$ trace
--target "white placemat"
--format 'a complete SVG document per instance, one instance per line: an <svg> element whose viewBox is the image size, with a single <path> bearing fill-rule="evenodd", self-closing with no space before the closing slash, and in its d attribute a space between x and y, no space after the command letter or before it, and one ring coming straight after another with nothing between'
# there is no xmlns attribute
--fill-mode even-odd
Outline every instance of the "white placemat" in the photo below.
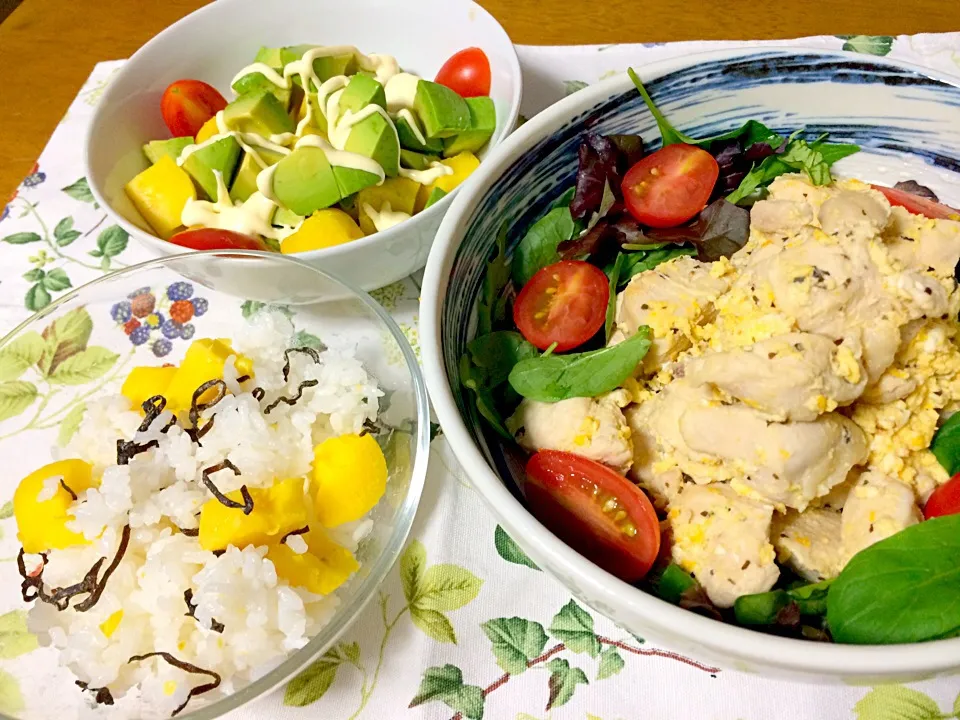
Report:
<svg viewBox="0 0 960 720"><path fill-rule="evenodd" d="M498 525L469 483L441 435L433 444L426 491L405 555L427 564L418 587L403 583L396 567L376 599L335 650L286 687L235 713L232 718L417 719L479 718L521 720L632 720L642 718L661 720L929 720L960 717L960 677L934 680L909 686L859 687L801 685L719 670L632 636L598 614L575 604L561 586L535 568ZM93 108L122 61L99 64L58 127L36 165L0 215L0 332L5 332L61 294L108 271L149 258L94 202L82 174L82 139ZM521 112L528 117L567 94L631 66L720 47L744 46L742 42L688 42L665 44L551 47L518 46L526 90ZM960 33L891 37L818 37L749 45L821 47L897 58L960 76ZM394 316L418 353L418 282L412 278L373 293ZM20 687L7 671L32 644L19 642L16 633L0 632L0 710L15 709ZM596 655L566 647L564 633L550 629L558 617L575 617L586 633L595 633L601 649ZM529 639L521 648L503 639L505 626ZM525 671L516 659L530 658Z"/></svg>

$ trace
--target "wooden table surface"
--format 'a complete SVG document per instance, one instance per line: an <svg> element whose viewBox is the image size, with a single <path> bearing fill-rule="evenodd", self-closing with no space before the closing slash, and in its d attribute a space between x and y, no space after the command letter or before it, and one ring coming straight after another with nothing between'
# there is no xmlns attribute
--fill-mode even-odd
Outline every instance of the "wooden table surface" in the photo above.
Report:
<svg viewBox="0 0 960 720"><path fill-rule="evenodd" d="M714 2L683 0L565 0L478 0L498 18L516 44L578 44L691 40L696 39L769 39L821 34L856 34L889 35L960 30L960 0L790 0L773 4L749 0ZM0 148L0 199L8 197L30 169L59 120L97 61L127 57L161 29L204 4L206 0L26 0L0 26Z"/></svg>

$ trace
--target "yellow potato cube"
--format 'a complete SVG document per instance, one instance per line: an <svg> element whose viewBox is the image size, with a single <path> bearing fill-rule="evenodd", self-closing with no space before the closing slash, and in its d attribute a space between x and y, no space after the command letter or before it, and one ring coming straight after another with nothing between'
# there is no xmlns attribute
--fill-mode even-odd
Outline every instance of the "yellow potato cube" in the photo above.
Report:
<svg viewBox="0 0 960 720"><path fill-rule="evenodd" d="M177 371L175 366L145 366L143 367L135 367L126 378L121 388L121 394L129 399L134 409L141 410L142 404L148 399L157 395L164 395ZM168 409L172 411L179 409L171 407L168 401Z"/></svg>
<svg viewBox="0 0 960 720"><path fill-rule="evenodd" d="M320 529L313 529L302 536L308 545L308 551L299 555L285 544L271 545L266 557L274 564L278 577L286 580L290 585L304 588L313 593L324 595L331 593L341 585L359 568L359 564L350 551L334 542Z"/></svg>
<svg viewBox="0 0 960 720"><path fill-rule="evenodd" d="M195 143L199 145L220 132L217 125L216 116L214 116L204 123L198 132L195 138Z"/></svg>
<svg viewBox="0 0 960 720"><path fill-rule="evenodd" d="M380 186L372 186L357 192L356 205L359 215L360 227L367 236L377 231L372 220L363 209L364 205L369 205L376 211L382 211L385 204L389 202L392 212L402 212L412 215L418 194L422 187L419 183L404 177L387 178Z"/></svg>
<svg viewBox="0 0 960 720"><path fill-rule="evenodd" d="M65 524L75 518L69 511L74 499L64 485L77 495L95 485L90 464L78 459L68 459L49 464L33 472L22 480L14 493L13 506L18 529L18 538L26 553L38 553L53 549L60 549L89 543L84 536L67 528ZM40 496L50 495L52 483L56 483L51 496L41 501Z"/></svg>
<svg viewBox="0 0 960 720"><path fill-rule="evenodd" d="M187 201L196 199L196 189L188 173L184 170L169 156L164 156L156 163L133 178L125 187L126 194L137 209L153 230L161 237L165 239L172 235L182 226L181 215Z"/></svg>
<svg viewBox="0 0 960 720"><path fill-rule="evenodd" d="M253 511L247 516L239 508L229 508L216 499L209 500L202 506L199 521L199 543L206 550L219 550L231 545L241 549L249 545L259 546L278 541L285 535L308 524L307 509L303 478L293 478L277 482L269 488L253 488L249 490L253 503ZM226 497L239 503L243 502L241 491L226 492Z"/></svg>
<svg viewBox="0 0 960 720"><path fill-rule="evenodd" d="M359 519L375 506L385 492L388 473L386 460L378 443L370 434L364 435L344 435L328 439L315 447L311 486L317 518L326 527L333 527Z"/></svg>
<svg viewBox="0 0 960 720"><path fill-rule="evenodd" d="M327 208L318 211L304 221L298 230L281 241L281 252L287 254L321 249L349 242L363 237L364 233L350 215L342 210L334 208Z"/></svg>
<svg viewBox="0 0 960 720"><path fill-rule="evenodd" d="M428 200L433 189L438 188L449 193L463 182L479 167L480 161L474 154L468 151L464 151L450 158L441 160L442 164L446 165L454 170L453 174L442 176L430 185L425 185L420 188L416 200L415 208L416 212L422 211Z"/></svg>
<svg viewBox="0 0 960 720"><path fill-rule="evenodd" d="M185 409L190 407L194 392L202 385L211 380L222 379L225 362L230 355L235 355L234 364L239 375L253 375L253 363L249 358L234 351L227 339L196 339L189 347L180 366L172 378L166 390L166 397L171 408ZM200 402L206 402L214 398L217 391L210 389L200 397Z"/></svg>

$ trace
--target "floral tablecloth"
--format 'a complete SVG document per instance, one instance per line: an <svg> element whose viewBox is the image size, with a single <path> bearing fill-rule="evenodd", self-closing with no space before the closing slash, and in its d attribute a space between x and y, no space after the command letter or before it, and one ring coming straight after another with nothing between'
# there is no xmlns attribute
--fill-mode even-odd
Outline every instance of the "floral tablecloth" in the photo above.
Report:
<svg viewBox="0 0 960 720"><path fill-rule="evenodd" d="M440 435L433 443L426 491L406 550L376 599L338 645L281 690L235 713L236 718L412 719L539 719L778 720L927 720L960 717L960 679L944 679L907 686L821 687L769 680L720 669L652 645L570 599L562 587L540 571L495 522ZM82 173L82 137L93 108L122 61L99 64L61 122L39 160L0 215L0 331L5 332L71 288L149 256L95 204ZM518 47L526 87L522 113L527 118L561 97L633 65L739 43L689 43L561 47ZM861 36L821 37L753 45L801 45L900 58L944 72L960 75L960 33L893 37ZM16 711L23 702L19 686L2 666L35 646L16 616L0 616L0 710ZM413 277L372 293L395 317L418 353L418 282ZM133 344L147 343L159 358L170 351L161 321L130 329ZM4 402L4 383L0 383L0 413L6 419L18 415L18 405ZM9 508L2 509L0 520L8 522Z"/></svg>

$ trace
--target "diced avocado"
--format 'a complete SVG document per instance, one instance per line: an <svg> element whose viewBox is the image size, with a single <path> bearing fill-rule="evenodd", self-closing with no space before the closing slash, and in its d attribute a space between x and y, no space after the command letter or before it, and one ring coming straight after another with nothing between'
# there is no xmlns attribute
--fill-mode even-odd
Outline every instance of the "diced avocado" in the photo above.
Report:
<svg viewBox="0 0 960 720"><path fill-rule="evenodd" d="M313 72L321 82L338 75L352 75L356 70L356 60L352 52L343 54L317 57L313 61ZM300 60L304 54L317 46L311 45L287 46L281 49L280 56L284 67L291 62ZM301 85L300 75L294 75L294 83Z"/></svg>
<svg viewBox="0 0 960 720"><path fill-rule="evenodd" d="M254 58L254 63L263 63L275 69L281 69L284 64L282 57L282 48L270 48L262 45Z"/></svg>
<svg viewBox="0 0 960 720"><path fill-rule="evenodd" d="M255 133L265 137L272 135L294 131L295 126L285 106L270 92L262 91L243 95L227 105L223 111L223 121L229 129L240 132Z"/></svg>
<svg viewBox="0 0 960 720"><path fill-rule="evenodd" d="M144 154L151 164L156 164L162 156L169 156L175 160L177 159L184 148L194 143L193 138L187 136L173 138L166 140L157 140L146 143L143 147Z"/></svg>
<svg viewBox="0 0 960 720"><path fill-rule="evenodd" d="M340 191L341 197L345 198L353 195L363 189L377 184L380 180L380 176L363 170L339 166L333 166L333 170Z"/></svg>
<svg viewBox="0 0 960 720"><path fill-rule="evenodd" d="M477 152L490 140L496 128L496 110L493 102L490 97L482 96L465 99L470 113L470 129L464 132L444 140L444 157L451 157L465 151Z"/></svg>
<svg viewBox="0 0 960 720"><path fill-rule="evenodd" d="M217 200L217 185L214 170L220 171L225 184L229 187L238 164L241 150L239 143L231 136L226 136L190 154L184 161L182 166L190 175L194 181L210 200Z"/></svg>
<svg viewBox="0 0 960 720"><path fill-rule="evenodd" d="M280 226L295 227L304 220L304 217L297 214L285 207L278 207L272 219L272 224L276 226Z"/></svg>
<svg viewBox="0 0 960 720"><path fill-rule="evenodd" d="M340 97L339 104L342 111L360 112L363 108L370 104L374 104L386 109L386 98L383 85L367 75L353 75Z"/></svg>
<svg viewBox="0 0 960 720"><path fill-rule="evenodd" d="M395 177L399 171L399 152L400 148L396 132L391 122L378 112L368 116L352 127L344 145L344 149L370 158L382 166L385 173L388 177Z"/></svg>
<svg viewBox="0 0 960 720"><path fill-rule="evenodd" d="M443 198L447 193L447 192L440 188L434 188L432 189L424 206L424 210L428 208Z"/></svg>
<svg viewBox="0 0 960 720"><path fill-rule="evenodd" d="M257 161L252 153L246 152L242 159L230 189L231 199L235 202L245 202L257 189L257 175L264 169ZM263 148L255 148L258 154L268 167L273 165L283 158L282 154Z"/></svg>
<svg viewBox="0 0 960 720"><path fill-rule="evenodd" d="M243 76L233 83L232 88L238 96L255 92L267 91L275 95L285 107L290 108L291 90L282 88L269 81L262 73L254 72ZM254 63L262 63L282 73L283 63L280 56L281 50L277 48L260 47L254 59Z"/></svg>
<svg viewBox="0 0 960 720"><path fill-rule="evenodd" d="M405 117L401 116L397 116L394 121L397 131L399 140L402 147L418 152L425 153L438 154L442 152L443 148L443 141L440 139L428 139L424 136L425 143L421 143L417 136L415 131ZM423 135L422 129L419 135ZM417 122L415 116L413 121Z"/></svg>
<svg viewBox="0 0 960 720"><path fill-rule="evenodd" d="M319 148L306 146L297 149L279 162L273 176L273 194L279 203L298 215L307 216L319 209L328 207L339 201L341 197L334 173L323 150Z"/></svg>
<svg viewBox="0 0 960 720"><path fill-rule="evenodd" d="M417 85L414 108L425 131L425 136L430 139L451 137L470 129L470 111L464 99L453 90L437 83L421 79Z"/></svg>
<svg viewBox="0 0 960 720"><path fill-rule="evenodd" d="M437 156L429 155L406 149L401 147L400 154L400 162L401 166L407 168L415 170L424 170L428 168L430 163L439 159Z"/></svg>

